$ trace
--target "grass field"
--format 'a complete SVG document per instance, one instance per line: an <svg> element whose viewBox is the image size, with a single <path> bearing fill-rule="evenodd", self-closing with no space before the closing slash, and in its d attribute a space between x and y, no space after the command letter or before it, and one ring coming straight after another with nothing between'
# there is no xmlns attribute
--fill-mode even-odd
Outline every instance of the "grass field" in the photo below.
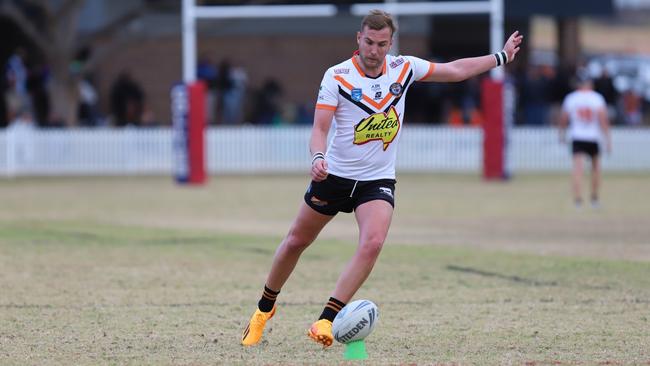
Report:
<svg viewBox="0 0 650 366"><path fill-rule="evenodd" d="M214 177L206 187L177 187L167 178L35 178L0 181L0 365L109 364L237 364L342 364L342 345L323 350L305 336L306 329L320 313L346 260L355 248L356 228L352 215L338 216L306 253L279 298L279 309L259 347L243 349L239 344L240 334L258 299L274 251L295 213L307 183L302 176L254 176L246 177ZM650 364L650 175L606 175L602 206L598 211L587 207L579 211L572 207L566 175L522 176L508 183L485 183L472 175L405 175L398 180L396 213L391 233L374 272L355 298L368 298L379 304L380 320L375 332L366 340L370 359L356 364L428 364L533 365Z"/></svg>

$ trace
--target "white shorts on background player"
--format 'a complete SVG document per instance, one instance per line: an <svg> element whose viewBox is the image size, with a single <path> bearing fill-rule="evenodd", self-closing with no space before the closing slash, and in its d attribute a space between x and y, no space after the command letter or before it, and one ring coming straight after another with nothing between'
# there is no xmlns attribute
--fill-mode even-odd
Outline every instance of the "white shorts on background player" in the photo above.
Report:
<svg viewBox="0 0 650 366"><path fill-rule="evenodd" d="M411 85L433 73L436 65L423 59L410 56L394 56L388 55L385 60L382 74L377 78L366 77L354 57L330 68L326 71L321 84L316 108L334 110L335 125L334 135L326 152L326 158L329 173L345 178L364 181L395 178L395 165L397 149L403 126L404 117L405 95Z"/></svg>

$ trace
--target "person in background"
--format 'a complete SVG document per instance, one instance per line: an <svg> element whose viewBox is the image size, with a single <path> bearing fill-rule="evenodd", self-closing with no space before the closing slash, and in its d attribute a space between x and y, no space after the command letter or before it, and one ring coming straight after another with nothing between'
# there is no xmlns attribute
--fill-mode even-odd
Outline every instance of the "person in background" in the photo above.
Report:
<svg viewBox="0 0 650 366"><path fill-rule="evenodd" d="M585 74L579 74L575 80L576 90L568 94L563 102L559 126L559 137L561 143L565 143L568 129L568 134L571 141L572 161L573 159L572 182L573 197L576 207L581 207L583 202L582 193L582 180L584 161L587 156L591 161L591 203L593 207L599 207L599 192L601 176L599 141L604 137L607 152L611 153L612 146L609 125L609 121L606 102L602 95L593 90L593 83Z"/></svg>

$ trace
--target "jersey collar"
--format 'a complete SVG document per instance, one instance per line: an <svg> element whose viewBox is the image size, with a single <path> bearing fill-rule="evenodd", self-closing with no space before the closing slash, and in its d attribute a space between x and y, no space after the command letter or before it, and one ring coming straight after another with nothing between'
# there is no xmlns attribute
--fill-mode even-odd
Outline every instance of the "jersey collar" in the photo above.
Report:
<svg viewBox="0 0 650 366"><path fill-rule="evenodd" d="M359 51L357 49L356 52L355 50L351 59L352 62L359 74L363 77L372 78L372 77L367 76L363 71L359 64L358 65L357 59L355 56L359 55ZM383 63L381 75L380 73L376 78L386 74L386 58L385 58Z"/></svg>

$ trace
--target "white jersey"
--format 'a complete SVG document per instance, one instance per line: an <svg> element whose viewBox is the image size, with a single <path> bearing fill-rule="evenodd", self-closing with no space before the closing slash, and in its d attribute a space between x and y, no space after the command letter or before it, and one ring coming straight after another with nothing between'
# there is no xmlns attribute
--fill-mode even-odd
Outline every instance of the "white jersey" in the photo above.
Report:
<svg viewBox="0 0 650 366"><path fill-rule="evenodd" d="M326 71L321 84L316 109L334 110L335 132L326 153L329 173L345 178L363 181L395 178L395 166L397 147L403 126L404 117L405 95L409 88L414 82L425 78L434 72L435 64L412 56L395 56L387 55L381 75L376 78L366 77L354 57L330 68Z"/></svg>
<svg viewBox="0 0 650 366"><path fill-rule="evenodd" d="M591 142L598 142L601 137L601 131L599 117L599 110L606 108L606 104L604 98L598 93L592 90L576 90L565 97L562 108L568 115L570 123L569 128L569 135L572 140L586 141Z"/></svg>

